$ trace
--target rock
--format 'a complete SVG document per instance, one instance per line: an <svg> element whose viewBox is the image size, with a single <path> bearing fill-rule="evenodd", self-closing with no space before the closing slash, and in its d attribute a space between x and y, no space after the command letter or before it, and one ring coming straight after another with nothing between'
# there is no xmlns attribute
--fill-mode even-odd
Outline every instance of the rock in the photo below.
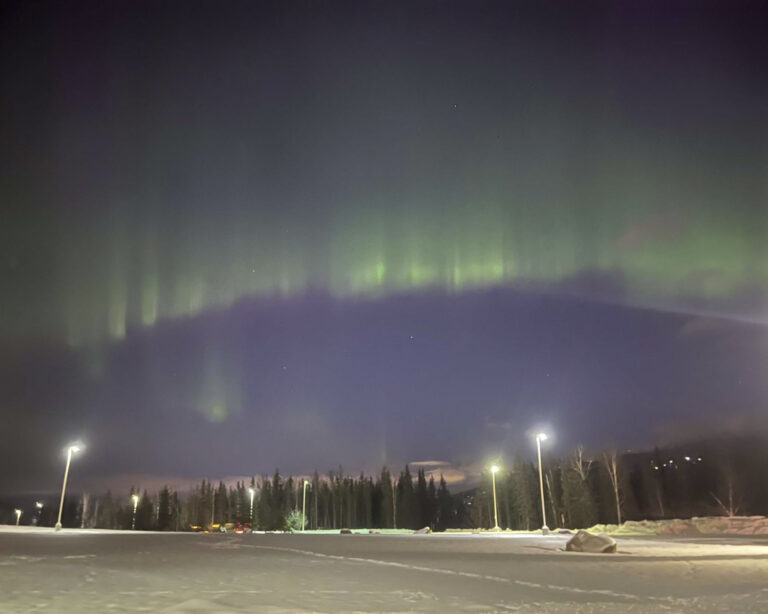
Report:
<svg viewBox="0 0 768 614"><path fill-rule="evenodd" d="M415 530L413 534L429 534L432 532L429 526L417 530Z"/></svg>
<svg viewBox="0 0 768 614"><path fill-rule="evenodd" d="M379 530L369 529L368 533L371 535L377 535L381 533Z"/></svg>
<svg viewBox="0 0 768 614"><path fill-rule="evenodd" d="M585 531L581 530L566 543L566 551L593 553L616 553L617 549L617 545L615 540L606 534L593 535Z"/></svg>
<svg viewBox="0 0 768 614"><path fill-rule="evenodd" d="M561 535L572 535L573 533L571 530L563 528L556 530L557 535L558 534Z"/></svg>
<svg viewBox="0 0 768 614"><path fill-rule="evenodd" d="M351 535L352 533L353 532L349 529L347 528L343 528L341 529L340 530L340 534L345 535Z"/></svg>

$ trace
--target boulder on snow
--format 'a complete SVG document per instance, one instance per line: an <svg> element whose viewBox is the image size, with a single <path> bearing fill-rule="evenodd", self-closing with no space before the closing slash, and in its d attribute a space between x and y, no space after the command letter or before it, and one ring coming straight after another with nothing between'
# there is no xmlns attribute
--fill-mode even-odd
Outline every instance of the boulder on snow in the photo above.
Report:
<svg viewBox="0 0 768 614"><path fill-rule="evenodd" d="M353 532L349 529L347 528L343 528L341 529L340 530L340 534L345 535L351 535L352 533Z"/></svg>
<svg viewBox="0 0 768 614"><path fill-rule="evenodd" d="M429 526L419 529L414 531L413 534L429 534L432 532Z"/></svg>
<svg viewBox="0 0 768 614"><path fill-rule="evenodd" d="M593 535L586 531L581 530L566 543L566 551L593 553L616 553L617 549L617 545L615 540L606 534Z"/></svg>

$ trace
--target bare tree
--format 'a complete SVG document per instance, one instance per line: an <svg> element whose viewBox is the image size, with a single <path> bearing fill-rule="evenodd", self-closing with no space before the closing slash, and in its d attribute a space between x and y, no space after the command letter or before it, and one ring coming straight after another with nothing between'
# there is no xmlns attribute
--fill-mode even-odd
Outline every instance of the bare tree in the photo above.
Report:
<svg viewBox="0 0 768 614"><path fill-rule="evenodd" d="M665 516L665 511L663 499L663 495L662 490L660 484L657 483L655 486L655 495L657 504L660 512L660 515L663 519Z"/></svg>
<svg viewBox="0 0 768 614"><path fill-rule="evenodd" d="M734 472L732 466L729 464L725 470L724 475L726 494L727 503L724 503L722 499L712 492L710 492L711 495L725 514L726 516L731 517L737 516L739 514L741 506L735 495L734 478Z"/></svg>
<svg viewBox="0 0 768 614"><path fill-rule="evenodd" d="M550 468L544 475L548 493L552 517L555 523L560 516L556 504L556 500L555 493L553 487L554 477Z"/></svg>
<svg viewBox="0 0 768 614"><path fill-rule="evenodd" d="M560 503L569 526L578 527L588 527L595 523L597 519L594 499L590 485L590 477L594 460L586 458L583 446L578 446L565 460L562 466L560 483L562 495Z"/></svg>
<svg viewBox="0 0 768 614"><path fill-rule="evenodd" d="M397 493L396 480L393 474L391 477L393 515L393 528L397 528L396 516L397 512Z"/></svg>
<svg viewBox="0 0 768 614"><path fill-rule="evenodd" d="M587 482L590 471L594 460L585 458L584 449L583 445L580 444L575 450L570 460L571 467L579 476L582 482Z"/></svg>
<svg viewBox="0 0 768 614"><path fill-rule="evenodd" d="M81 519L80 528L92 528L94 525L93 520L96 515L91 513L91 496L87 493L83 493L81 497Z"/></svg>
<svg viewBox="0 0 768 614"><path fill-rule="evenodd" d="M617 518L617 524L621 525L621 506L620 485L619 468L618 453L615 447L603 453L603 456L607 472L608 472L615 499Z"/></svg>

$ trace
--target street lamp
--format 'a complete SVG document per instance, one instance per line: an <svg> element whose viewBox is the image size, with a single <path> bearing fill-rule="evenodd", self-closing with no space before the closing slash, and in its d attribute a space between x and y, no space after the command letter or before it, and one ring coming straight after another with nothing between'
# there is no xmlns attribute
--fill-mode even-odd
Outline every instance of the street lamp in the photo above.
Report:
<svg viewBox="0 0 768 614"><path fill-rule="evenodd" d="M495 474L501 469L496 465L491 465L490 469L492 477L492 489L493 493L494 513L494 519L495 525L492 530L500 530L498 522L497 504L496 489Z"/></svg>
<svg viewBox="0 0 768 614"><path fill-rule="evenodd" d="M17 509L14 510L14 512L16 516L16 526L19 526L20 518L22 514L22 510L17 508Z"/></svg>
<svg viewBox="0 0 768 614"><path fill-rule="evenodd" d="M303 491L302 514L302 533L305 529L306 521L305 508L306 510L306 493L307 487L310 483L305 479L303 482Z"/></svg>
<svg viewBox="0 0 768 614"><path fill-rule="evenodd" d="M131 497L133 501L133 507L132 526L132 530L135 530L136 522L137 506L140 498L138 494L134 493Z"/></svg>
<svg viewBox="0 0 768 614"><path fill-rule="evenodd" d="M251 525L251 529L253 529L253 512L254 500L255 490L252 486L250 489L249 487L250 501L250 514L249 518Z"/></svg>
<svg viewBox="0 0 768 614"><path fill-rule="evenodd" d="M546 516L543 481L543 475L541 455L541 441L547 440L547 433L540 432L536 436L539 469L540 487L541 503L543 523L542 530L542 534L548 535L549 529L546 523Z"/></svg>
<svg viewBox="0 0 768 614"><path fill-rule="evenodd" d="M76 444L74 445L70 445L67 450L67 459L64 476L57 522L54 529L57 531L61 530L62 526L61 521L66 488L72 455L80 451L82 447Z"/></svg>
<svg viewBox="0 0 768 614"><path fill-rule="evenodd" d="M38 519L34 520L34 523L39 526L41 524L42 520L42 511L44 506L43 502L37 501L36 500L35 506L38 511L37 512L37 518Z"/></svg>

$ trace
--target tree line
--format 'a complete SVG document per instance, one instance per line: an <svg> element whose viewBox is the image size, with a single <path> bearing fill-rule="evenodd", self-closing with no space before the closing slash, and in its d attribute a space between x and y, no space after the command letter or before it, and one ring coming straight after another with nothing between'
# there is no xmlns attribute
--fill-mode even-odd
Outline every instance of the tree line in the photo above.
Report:
<svg viewBox="0 0 768 614"><path fill-rule="evenodd" d="M116 497L110 492L97 496L83 495L78 498L68 498L63 515L63 526L95 528L130 529L135 524L136 530L179 531L231 523L252 526L256 530L277 531L301 529L304 503L304 479L291 476L285 478L276 470L272 476L264 476L230 485L204 480L197 484L184 496L166 486L157 493L130 491L128 496ZM305 529L382 528L418 529L425 527L438 531L458 525L458 507L442 475L437 480L420 468L414 475L407 465L396 478L386 467L375 477L361 474L357 477L346 475L340 467L321 477L317 472L307 481ZM138 495L135 513L132 497Z"/></svg>
<svg viewBox="0 0 768 614"><path fill-rule="evenodd" d="M597 524L618 524L627 520L687 518L698 516L768 515L768 487L764 475L764 467L768 466L768 445L762 436L704 439L643 452L619 451L613 448L590 456L581 445L564 457L545 456L542 463L542 477L546 520L549 527L587 528ZM496 476L496 489L499 524L502 528L529 530L541 527L543 522L538 465L517 458ZM491 527L494 523L492 486L489 473L481 486L463 495L463 509L460 515L469 527Z"/></svg>
<svg viewBox="0 0 768 614"><path fill-rule="evenodd" d="M564 457L544 456L542 467L546 521L550 527L586 528L599 523L619 523L625 520L677 518L718 515L768 514L768 493L762 469L768 465L768 448L764 439L756 438L724 438L666 447L638 453L613 449L590 455L580 445ZM428 475L421 468L414 474L407 465L395 476L385 466L377 476L349 476L340 467L322 476L316 472L307 480L305 529L410 529L487 528L495 526L491 474L486 470L478 487L456 494L450 493L445 478ZM131 492L117 497L110 492L97 496L67 497L62 520L65 526L96 528L130 529L134 522L133 494L139 495L134 516L136 530L175 531L235 522L268 532L301 529L305 478L284 477L276 470L272 476L263 476L231 485L204 480L182 495L166 486L157 493ZM497 518L501 528L532 530L543 525L538 464L517 458L496 473ZM22 523L54 524L54 507L49 505L36 516L24 515Z"/></svg>

